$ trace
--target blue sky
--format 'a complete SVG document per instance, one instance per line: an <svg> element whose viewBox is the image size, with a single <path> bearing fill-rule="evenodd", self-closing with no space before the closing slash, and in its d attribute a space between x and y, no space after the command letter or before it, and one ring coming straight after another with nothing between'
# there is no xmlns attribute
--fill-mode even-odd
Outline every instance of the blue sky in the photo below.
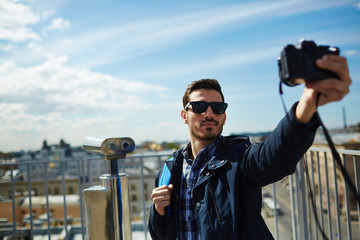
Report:
<svg viewBox="0 0 360 240"><path fill-rule="evenodd" d="M74 146L81 146L84 136L131 136L137 144L147 140L166 141L188 140L188 128L180 119L181 99L188 83L203 78L216 78L221 83L226 100L229 104L226 123L223 134L264 131L272 130L284 114L278 91L278 74L277 59L285 44L295 44L300 38L313 39L317 44L341 47L341 55L347 56L353 81L350 94L340 102L322 107L319 112L328 128L339 128L343 126L342 110L345 106L348 126L360 122L360 112L357 106L360 102L360 0L238 1L120 1L38 0L20 1L0 0L0 151L31 150L39 149L45 139L50 144L58 143L62 139ZM304 86L284 87L284 96L288 109L300 96Z"/></svg>

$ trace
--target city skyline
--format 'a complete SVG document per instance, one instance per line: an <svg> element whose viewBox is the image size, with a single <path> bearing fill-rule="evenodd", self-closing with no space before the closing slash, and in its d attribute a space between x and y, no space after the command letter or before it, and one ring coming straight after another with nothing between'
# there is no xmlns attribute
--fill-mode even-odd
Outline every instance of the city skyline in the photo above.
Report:
<svg viewBox="0 0 360 240"><path fill-rule="evenodd" d="M137 144L149 140L174 142L188 140L188 128L181 120L182 96L188 83L203 78L217 78L222 86L226 101L229 105L223 135L234 133L271 131L284 115L278 88L279 83L277 59L285 44L294 44L301 38L312 39L318 44L339 47L342 55L347 57L353 82L349 94L342 101L320 108L320 114L327 128L340 128L344 125L342 112L345 107L347 125L354 125L360 122L360 112L356 106L360 101L360 0L300 1L196 1L185 1L178 3L163 1L125 1L120 2L106 1L22 1L0 0L0 136L0 152L40 149L44 140L51 144L63 139L73 146L81 146L84 136L124 136L133 138ZM287 110L300 97L303 86L291 88L283 87Z"/></svg>

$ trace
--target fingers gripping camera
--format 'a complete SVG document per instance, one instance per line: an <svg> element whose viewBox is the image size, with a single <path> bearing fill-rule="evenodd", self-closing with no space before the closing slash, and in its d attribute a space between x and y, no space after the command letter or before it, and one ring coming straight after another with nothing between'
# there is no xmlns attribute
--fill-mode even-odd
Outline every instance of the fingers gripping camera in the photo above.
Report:
<svg viewBox="0 0 360 240"><path fill-rule="evenodd" d="M126 154L131 152L134 150L135 146L133 139L127 137L121 138L106 138L86 137L84 140L83 149L88 152L99 153L105 155L106 159L110 160L115 159L122 158L126 157Z"/></svg>
<svg viewBox="0 0 360 240"><path fill-rule="evenodd" d="M301 40L295 45L288 45L282 50L280 58L278 59L279 73L280 78L282 82L289 86L295 86L302 83L316 81L328 78L338 78L337 74L333 72L323 69L316 67L316 60L322 58L322 56L330 54L335 55L339 55L340 50L336 47L323 46L321 45L317 46L314 41Z"/></svg>

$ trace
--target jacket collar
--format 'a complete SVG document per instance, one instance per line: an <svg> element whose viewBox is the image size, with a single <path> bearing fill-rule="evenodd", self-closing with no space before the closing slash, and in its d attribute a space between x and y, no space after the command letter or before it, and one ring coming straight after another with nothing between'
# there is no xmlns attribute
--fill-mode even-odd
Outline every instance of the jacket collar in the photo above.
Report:
<svg viewBox="0 0 360 240"><path fill-rule="evenodd" d="M228 156L227 158L228 150L233 146L244 142L247 148L250 144L249 136L245 136L239 135L241 136L236 136L222 137L218 145L214 155L208 162L206 168L205 166L205 170L212 173L207 176L205 180L212 175L213 171L222 167L225 166L228 161ZM171 182L174 184L174 190L179 189L179 186L175 187L175 186L181 182L183 159L182 152L185 148L181 148L173 153L173 155L170 159L166 161L167 166L170 172L171 172L172 178Z"/></svg>

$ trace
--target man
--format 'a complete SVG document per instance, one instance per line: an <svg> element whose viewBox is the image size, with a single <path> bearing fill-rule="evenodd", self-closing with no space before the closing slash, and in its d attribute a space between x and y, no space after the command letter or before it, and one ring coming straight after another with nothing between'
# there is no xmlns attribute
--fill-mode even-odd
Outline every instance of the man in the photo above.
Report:
<svg viewBox="0 0 360 240"><path fill-rule="evenodd" d="M261 187L279 180L284 177L293 173L298 162L313 142L316 130L319 125L314 115L317 109L316 104L317 93L321 93L317 105L321 105L340 100L348 93L351 82L346 59L340 56L328 55L317 61L317 66L338 73L339 79L327 79L307 84L298 103L294 104L287 117L282 119L277 127L264 142L256 143L251 143L247 137L222 137L221 133L227 117L225 112L227 105L224 100L220 85L213 79L204 79L191 83L186 90L183 99L184 109L180 111L183 122L189 126L190 142L186 147L175 152L172 158L168 160L156 178L156 187L152 193L153 204L150 211L149 230L153 239L274 239L261 216ZM171 175L170 184L159 185L159 180L166 171Z"/></svg>

